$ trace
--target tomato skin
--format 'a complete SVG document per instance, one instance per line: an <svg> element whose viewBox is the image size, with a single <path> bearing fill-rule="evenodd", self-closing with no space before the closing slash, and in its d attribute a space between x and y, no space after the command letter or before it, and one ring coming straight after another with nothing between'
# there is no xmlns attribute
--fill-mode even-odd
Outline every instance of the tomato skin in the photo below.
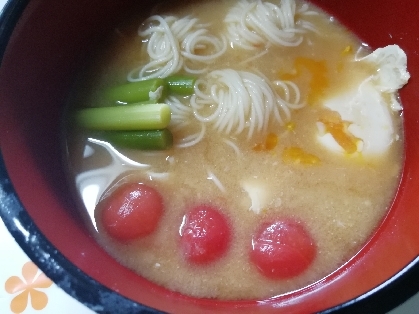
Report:
<svg viewBox="0 0 419 314"><path fill-rule="evenodd" d="M250 260L264 276L274 280L291 278L303 273L313 261L317 252L316 246L311 236L302 224L292 219L284 219L262 224L252 238L252 249L250 253Z"/></svg>
<svg viewBox="0 0 419 314"><path fill-rule="evenodd" d="M183 221L180 230L180 246L186 260L194 264L207 264L221 257L227 250L229 246L231 237L230 227L226 217L216 208L206 205L200 205L195 207L183 217Z"/></svg>
<svg viewBox="0 0 419 314"><path fill-rule="evenodd" d="M96 210L100 210L102 223L104 228L109 235L117 240L124 242L132 240L146 236L152 233L157 227L163 213L163 199L159 192L153 188L144 184L136 183L127 183L119 187L108 196L98 203Z"/></svg>

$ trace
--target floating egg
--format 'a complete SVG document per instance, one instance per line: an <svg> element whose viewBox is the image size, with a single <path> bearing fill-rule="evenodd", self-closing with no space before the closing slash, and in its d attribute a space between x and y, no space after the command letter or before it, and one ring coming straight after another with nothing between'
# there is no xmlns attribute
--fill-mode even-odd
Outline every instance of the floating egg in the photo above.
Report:
<svg viewBox="0 0 419 314"><path fill-rule="evenodd" d="M318 141L328 149L335 152L351 155L357 152L365 156L375 156L385 153L396 137L390 111L397 111L402 109L397 99L397 92L408 80L410 76L406 69L406 56L403 50L396 45L392 45L384 48L379 48L372 53L356 62L366 62L375 67L376 72L360 81L345 92L324 102L324 107L334 112L333 118L322 118L318 123Z"/></svg>

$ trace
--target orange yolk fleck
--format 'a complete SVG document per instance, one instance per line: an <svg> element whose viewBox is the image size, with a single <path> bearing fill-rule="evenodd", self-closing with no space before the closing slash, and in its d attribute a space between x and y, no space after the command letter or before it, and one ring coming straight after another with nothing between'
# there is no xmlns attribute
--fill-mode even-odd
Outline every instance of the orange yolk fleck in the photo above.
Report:
<svg viewBox="0 0 419 314"><path fill-rule="evenodd" d="M291 73L287 73L280 75L280 79L285 80L291 80L302 76L305 68L311 74L311 78L309 84L309 91L307 97L307 102L310 104L314 104L324 95L325 91L329 86L329 81L327 75L327 67L325 61L317 61L309 58L301 57L297 57L294 62L294 69Z"/></svg>
<svg viewBox="0 0 419 314"><path fill-rule="evenodd" d="M355 153L358 149L358 145L357 145L360 140L354 136L347 130L350 124L349 122L343 121L338 113L334 111L327 111L320 117L319 121L323 123L325 127L325 132L330 133L337 143L344 149L346 153L351 154Z"/></svg>
<svg viewBox="0 0 419 314"><path fill-rule="evenodd" d="M282 156L283 161L287 163L301 164L306 165L314 165L319 163L320 159L316 156L312 154L306 152L302 149L298 147L289 147L284 149Z"/></svg>
<svg viewBox="0 0 419 314"><path fill-rule="evenodd" d="M276 134L270 133L269 133L266 138L265 143L265 149L270 150L274 149L276 146L278 142L278 136Z"/></svg>
<svg viewBox="0 0 419 314"><path fill-rule="evenodd" d="M347 55L351 53L352 53L353 49L352 46L348 45L349 46L346 46L343 50L341 54L341 55L345 56L343 55Z"/></svg>
<svg viewBox="0 0 419 314"><path fill-rule="evenodd" d="M278 142L278 137L277 135L273 133L269 133L266 137L264 143L257 143L253 148L254 151L264 151L273 150L276 146Z"/></svg>
<svg viewBox="0 0 419 314"><path fill-rule="evenodd" d="M288 131L294 131L295 127L295 123L293 122L288 122L285 126Z"/></svg>

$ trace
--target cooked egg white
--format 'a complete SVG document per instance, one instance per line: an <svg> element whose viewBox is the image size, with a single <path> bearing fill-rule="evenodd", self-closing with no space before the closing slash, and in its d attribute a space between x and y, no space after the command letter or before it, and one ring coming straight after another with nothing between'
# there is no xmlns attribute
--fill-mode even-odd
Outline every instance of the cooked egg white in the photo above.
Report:
<svg viewBox="0 0 419 314"><path fill-rule="evenodd" d="M263 209L265 209L272 198L272 193L266 183L261 180L252 179L248 179L240 183L240 184L243 189L248 195L250 202L247 206L251 212L252 211L258 215Z"/></svg>
<svg viewBox="0 0 419 314"><path fill-rule="evenodd" d="M384 153L395 139L395 132L391 117L391 110L398 111L402 109L397 97L397 91L406 84L410 76L407 70L407 60L406 55L402 49L396 45L392 45L384 48L380 48L362 59L356 60L356 62L368 62L376 67L376 72L372 75L363 79L357 84L338 96L328 99L324 102L324 106L329 109L338 113L343 121L348 124L346 131L359 140L356 142L357 152L365 156L376 156ZM335 139L322 122L318 122L318 141L331 151L344 154L346 151Z"/></svg>

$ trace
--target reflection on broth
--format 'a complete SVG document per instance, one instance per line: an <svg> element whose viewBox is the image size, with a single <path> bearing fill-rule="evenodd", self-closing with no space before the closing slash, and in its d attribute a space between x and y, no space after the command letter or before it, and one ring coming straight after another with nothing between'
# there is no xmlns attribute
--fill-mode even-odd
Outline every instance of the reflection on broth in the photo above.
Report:
<svg viewBox="0 0 419 314"><path fill-rule="evenodd" d="M319 280L344 264L362 248L386 214L398 185L403 158L402 109L396 92L409 80L404 52L398 46L390 46L372 51L333 19L310 4L299 1L226 1L191 2L183 6L160 4L147 19L134 16L133 21L121 26L111 35L107 46L92 61L92 67L84 73L71 99L72 106L67 138L70 164L75 184L93 225L95 239L118 261L148 279L171 290L198 297L228 299L268 298L302 288Z"/></svg>

